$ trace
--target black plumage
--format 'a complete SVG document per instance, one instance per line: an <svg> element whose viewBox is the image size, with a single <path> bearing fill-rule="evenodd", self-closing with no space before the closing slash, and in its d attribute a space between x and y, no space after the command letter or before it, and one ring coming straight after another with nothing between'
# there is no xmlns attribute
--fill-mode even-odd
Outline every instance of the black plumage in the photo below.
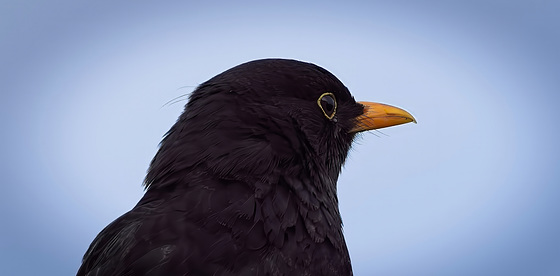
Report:
<svg viewBox="0 0 560 276"><path fill-rule="evenodd" d="M146 194L134 208L107 226L95 239L85 254L77 275L352 275L351 263L342 231L342 223L339 211L336 186L338 176L356 132L374 128L368 124L365 105L355 101L348 90L334 75L317 65L291 60L267 59L245 63L224 72L202 84L192 93L183 113L165 136L156 155L152 161L145 180Z"/></svg>

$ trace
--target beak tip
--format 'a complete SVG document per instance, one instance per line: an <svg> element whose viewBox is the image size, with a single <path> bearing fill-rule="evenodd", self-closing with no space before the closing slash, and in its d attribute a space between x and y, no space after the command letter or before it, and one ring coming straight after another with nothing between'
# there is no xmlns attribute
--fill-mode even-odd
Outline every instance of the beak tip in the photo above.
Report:
<svg viewBox="0 0 560 276"><path fill-rule="evenodd" d="M412 123L417 124L417 121L415 117L411 114L408 112L403 110L404 114L406 115L407 119L410 119Z"/></svg>

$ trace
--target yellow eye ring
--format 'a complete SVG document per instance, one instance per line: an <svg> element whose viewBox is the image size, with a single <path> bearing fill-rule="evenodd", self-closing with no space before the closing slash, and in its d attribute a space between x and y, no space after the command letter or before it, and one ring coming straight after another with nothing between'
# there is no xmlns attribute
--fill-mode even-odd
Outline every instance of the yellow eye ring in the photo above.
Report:
<svg viewBox="0 0 560 276"><path fill-rule="evenodd" d="M335 115L336 114L337 104L336 99L333 93L327 92L328 93L324 93L318 98L317 103L321 109L323 113L328 119L332 119Z"/></svg>

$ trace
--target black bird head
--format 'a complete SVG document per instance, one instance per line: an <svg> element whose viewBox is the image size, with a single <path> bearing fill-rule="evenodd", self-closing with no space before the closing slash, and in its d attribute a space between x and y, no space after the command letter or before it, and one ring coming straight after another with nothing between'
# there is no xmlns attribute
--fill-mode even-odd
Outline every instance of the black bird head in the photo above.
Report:
<svg viewBox="0 0 560 276"><path fill-rule="evenodd" d="M386 105L366 102L356 102L344 84L327 70L313 64L293 60L275 59L264 59L241 64L218 75L198 87L191 95L184 112L166 135L157 154L153 159L144 184L149 188L161 187L181 183L188 173L209 172L221 178L254 181L269 181L279 173L299 176L303 168L318 185L334 185L355 136L359 132L415 121L412 115L401 109Z"/></svg>
<svg viewBox="0 0 560 276"><path fill-rule="evenodd" d="M150 166L145 182L148 191L135 207L103 230L88 249L78 275L201 275L352 275L350 259L343 236L336 189L337 177L357 132L415 121L413 117L403 110L382 104L355 101L348 90L334 75L316 65L292 60L268 59L245 63L224 72L202 84L192 93L183 113L166 135Z"/></svg>

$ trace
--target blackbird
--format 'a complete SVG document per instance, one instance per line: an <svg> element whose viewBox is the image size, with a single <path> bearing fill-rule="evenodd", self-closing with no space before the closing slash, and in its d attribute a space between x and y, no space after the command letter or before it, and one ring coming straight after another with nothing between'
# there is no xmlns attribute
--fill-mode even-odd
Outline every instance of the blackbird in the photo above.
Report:
<svg viewBox="0 0 560 276"><path fill-rule="evenodd" d="M147 191L136 206L103 229L94 240L85 254L78 275L352 275L352 266L343 233L337 195L337 179L356 133L416 121L409 113L393 106L368 102L356 102L344 84L327 70L313 64L288 59L265 59L244 63L222 73L201 84L190 96L184 111L162 140L158 151L151 163L144 184Z"/></svg>

